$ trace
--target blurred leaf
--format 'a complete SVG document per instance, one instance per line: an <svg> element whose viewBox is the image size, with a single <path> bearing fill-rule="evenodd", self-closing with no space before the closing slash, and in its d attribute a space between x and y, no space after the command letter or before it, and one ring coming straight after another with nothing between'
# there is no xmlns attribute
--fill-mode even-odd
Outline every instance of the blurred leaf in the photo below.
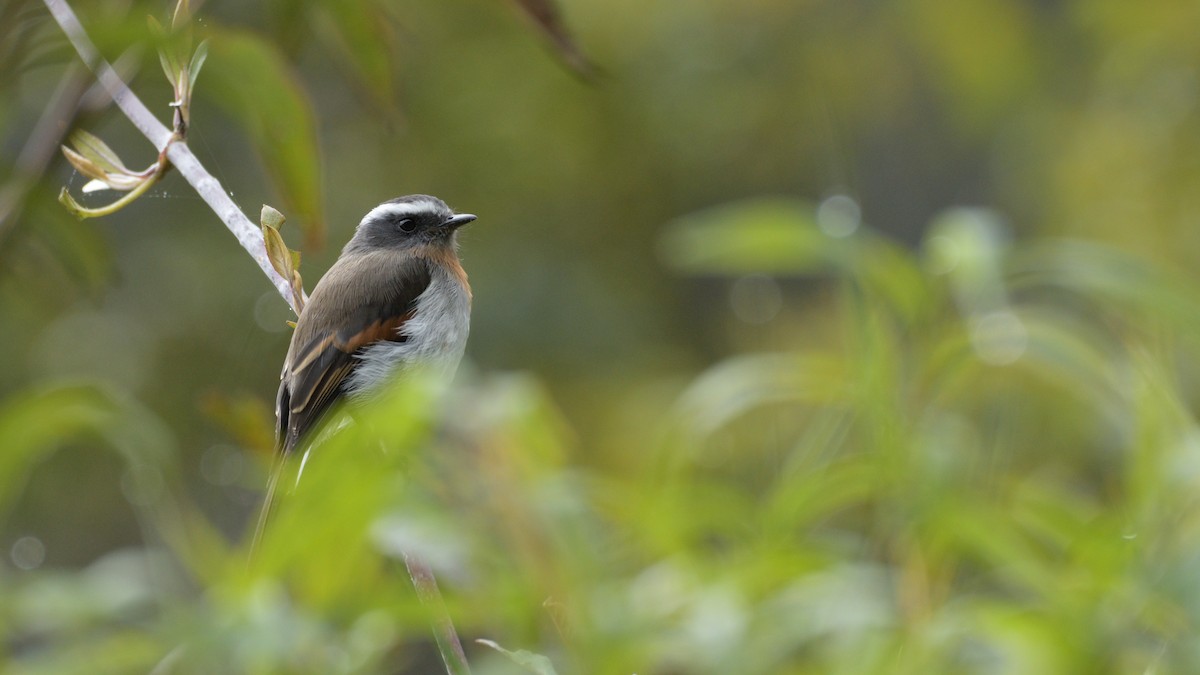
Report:
<svg viewBox="0 0 1200 675"><path fill-rule="evenodd" d="M679 271L691 274L743 274L755 272L785 274L822 273L829 261L829 248L826 236L819 231L812 206L802 201L779 199L761 199L715 208L679 219L670 225L662 241L661 251L668 264Z"/></svg>
<svg viewBox="0 0 1200 675"><path fill-rule="evenodd" d="M442 518L442 522L430 517L416 517L412 514L392 513L375 520L370 526L370 538L375 547L382 553L398 560L404 560L406 556L415 556L430 567L439 577L462 578L466 575L468 556L472 548L471 544L456 527L456 523Z"/></svg>
<svg viewBox="0 0 1200 675"><path fill-rule="evenodd" d="M47 388L15 394L0 402L0 438L4 439L5 451L0 454L0 513L4 512L19 492L26 475L41 459L64 442L103 425L112 413L111 405L100 392L90 387L74 386Z"/></svg>
<svg viewBox="0 0 1200 675"><path fill-rule="evenodd" d="M273 451L275 445L273 424L274 412L271 406L261 398L253 395L239 395L227 394L217 391L210 391L201 399L201 406L205 413L225 430L238 444L261 452L265 458Z"/></svg>
<svg viewBox="0 0 1200 675"><path fill-rule="evenodd" d="M214 32L209 41L210 81L200 92L205 92L245 129L255 145L289 212L296 214L308 248L319 248L324 236L323 205L315 120L306 94L279 53L271 44L252 34L229 29Z"/></svg>
<svg viewBox="0 0 1200 675"><path fill-rule="evenodd" d="M333 2L309 3L318 16L315 22L321 36L331 52L345 64L345 70L353 77L368 100L386 114L391 115L396 111L394 84L395 73L392 50L395 41L388 14L381 3L366 0L358 2Z"/></svg>
<svg viewBox="0 0 1200 675"><path fill-rule="evenodd" d="M1124 316L1128 324L1140 325L1144 317L1181 328L1183 337L1200 336L1200 299L1191 289L1191 282L1180 272L1167 265L1155 265L1130 253L1097 243L1079 240L1057 240L1051 239L1028 246L1013 255L1006 271L1014 288L1020 290L1055 288L1077 293L1098 303L1097 310L1104 317Z"/></svg>
<svg viewBox="0 0 1200 675"><path fill-rule="evenodd" d="M112 270L112 262L109 248L99 229L78 227L78 221L72 217L65 217L57 201L39 196L30 201L27 217L38 223L37 238L46 244L53 253L53 260L38 264L35 274L44 280L49 272L45 265L60 264L89 291L101 288L108 279Z"/></svg>
<svg viewBox="0 0 1200 675"><path fill-rule="evenodd" d="M512 0L525 16L527 16L549 41L565 64L578 74L587 77L595 75L595 69L576 44L567 28L556 0Z"/></svg>
<svg viewBox="0 0 1200 675"><path fill-rule="evenodd" d="M935 273L946 274L950 279L961 310L965 313L980 315L1005 309L1008 303L1002 272L1002 264L1009 246L1008 235L1005 225L999 215L987 209L973 208L954 208L941 213L931 224L925 240L926 257L929 265Z"/></svg>
<svg viewBox="0 0 1200 675"><path fill-rule="evenodd" d="M160 64L164 74L174 90L178 89L178 79L182 71L182 66L177 57L178 45L167 32L165 28L152 16L148 16L147 20L151 34L155 41Z"/></svg>
<svg viewBox="0 0 1200 675"><path fill-rule="evenodd" d="M366 544L372 522L391 502L401 496L407 473L401 469L428 449L430 428L441 395L435 378L422 377L415 370L412 377L397 381L396 386L368 404L355 407L353 421L343 412L331 415L314 443L302 457L291 456L280 478L278 509L262 540L254 568L261 574L277 574L285 570L299 585L300 590L316 601L335 601L338 593L356 589L363 590L378 562ZM331 578L327 573L329 569L359 569L360 577Z"/></svg>
<svg viewBox="0 0 1200 675"><path fill-rule="evenodd" d="M4 501L15 498L26 475L42 458L65 442L87 436L105 441L130 465L140 465L158 471L172 459L173 447L170 435L159 421L132 400L113 390L81 384L49 387L16 394L0 403L0 438L5 439L5 452L0 454L0 513L8 506Z"/></svg>
<svg viewBox="0 0 1200 675"><path fill-rule="evenodd" d="M659 247L667 263L679 271L690 274L742 275L754 273L786 275L816 275L839 274L854 280L878 299L883 299L907 321L911 322L930 308L933 297L925 276L908 251L865 228L823 230L814 207L802 200L762 198L717 207L678 219L669 225Z"/></svg>
<svg viewBox="0 0 1200 675"><path fill-rule="evenodd" d="M836 405L849 401L845 368L838 360L825 355L813 354L763 354L737 357L713 367L698 377L680 397L676 408L683 427L691 434L702 436L711 434L733 419L754 408L780 402L797 402L815 406Z"/></svg>
<svg viewBox="0 0 1200 675"><path fill-rule="evenodd" d="M521 666L527 671L536 675L557 675L552 663L548 657L523 650L511 651L504 648L495 642L487 639L477 639L476 642L499 652L515 663Z"/></svg>
<svg viewBox="0 0 1200 675"><path fill-rule="evenodd" d="M172 31L178 31L187 27L187 23L191 20L191 12L188 0L177 0L176 6L172 14L171 27Z"/></svg>

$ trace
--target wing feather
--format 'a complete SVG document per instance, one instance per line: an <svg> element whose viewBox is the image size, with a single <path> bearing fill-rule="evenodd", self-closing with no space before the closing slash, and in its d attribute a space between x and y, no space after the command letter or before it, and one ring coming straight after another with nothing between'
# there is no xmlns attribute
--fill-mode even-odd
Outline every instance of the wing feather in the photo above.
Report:
<svg viewBox="0 0 1200 675"><path fill-rule="evenodd" d="M430 269L423 258L413 256L396 265L395 252L374 252L339 260L315 287L307 307L317 304L324 310L320 315L305 310L298 322L282 375L277 405L279 449L284 453L290 453L343 395L346 379L360 363L356 355L369 345L382 341L402 342L409 339L402 328L413 317L418 297L429 287Z"/></svg>

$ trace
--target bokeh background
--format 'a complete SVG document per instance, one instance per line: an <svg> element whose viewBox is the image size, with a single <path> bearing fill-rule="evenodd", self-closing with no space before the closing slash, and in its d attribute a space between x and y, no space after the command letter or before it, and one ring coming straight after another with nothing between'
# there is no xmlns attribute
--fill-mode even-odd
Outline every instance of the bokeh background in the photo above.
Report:
<svg viewBox="0 0 1200 675"><path fill-rule="evenodd" d="M270 460L274 391L289 335L287 306L190 187L175 174L117 215L79 222L55 201L62 186L88 205L104 203L56 150L72 124L101 136L133 167L153 162L153 148L98 94L40 1L0 1L0 598L0 658L12 672L406 672L437 672L428 630L397 557L415 549L433 561L462 634L546 656L558 673L1189 672L1200 670L1200 431L1195 416L1200 375L1200 40L1200 5L1176 0L772 0L499 2L495 0L199 3L191 29L212 46L195 92L189 146L252 220L266 202L290 216L284 230L310 289L368 209L393 196L424 191L481 217L460 239L476 297L471 339L457 387L440 405L408 389L379 414L393 450L362 453L362 438L336 439L287 501L258 568L246 569L246 538ZM166 2L75 2L91 35L163 121L171 97L145 19L170 20ZM550 666L469 643L475 671L505 673Z"/></svg>

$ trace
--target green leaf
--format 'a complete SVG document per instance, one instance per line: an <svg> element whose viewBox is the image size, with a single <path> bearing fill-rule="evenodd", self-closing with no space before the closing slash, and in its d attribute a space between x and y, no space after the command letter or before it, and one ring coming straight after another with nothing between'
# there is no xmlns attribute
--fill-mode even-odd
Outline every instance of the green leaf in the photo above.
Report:
<svg viewBox="0 0 1200 675"><path fill-rule="evenodd" d="M65 187L60 190L58 200L72 215L81 220L91 217L87 209L77 202Z"/></svg>
<svg viewBox="0 0 1200 675"><path fill-rule="evenodd" d="M287 219L282 213L273 207L263 204L260 214L260 222L262 226L272 228L276 230L280 230Z"/></svg>
<svg viewBox="0 0 1200 675"><path fill-rule="evenodd" d="M846 366L835 357L823 354L783 353L742 355L717 364L699 376L681 395L675 411L683 428L696 435L709 435L732 420L754 408L772 403L789 402L817 406L846 404L850 399Z"/></svg>
<svg viewBox="0 0 1200 675"><path fill-rule="evenodd" d="M737 203L712 209L682 218L671 225L662 243L662 252L668 264L680 271L693 274L797 273L812 273L827 268L829 238L818 229L812 206L803 201L782 199L762 199Z"/></svg>
<svg viewBox="0 0 1200 675"><path fill-rule="evenodd" d="M179 31L190 20L191 14L188 0L178 0L177 4L172 16L172 31Z"/></svg>
<svg viewBox="0 0 1200 675"><path fill-rule="evenodd" d="M0 438L4 438L4 452L0 452L0 512L16 496L27 473L47 454L61 443L101 424L111 412L107 403L96 390L84 387L61 387L16 394L0 402Z"/></svg>
<svg viewBox="0 0 1200 675"><path fill-rule="evenodd" d="M513 662L523 667L529 672L538 675L557 675L552 663L548 657L524 650L511 651L502 647L494 641L483 639L476 639L477 643L491 648L506 656Z"/></svg>
<svg viewBox="0 0 1200 675"><path fill-rule="evenodd" d="M324 237L323 208L315 119L306 94L282 56L273 45L250 33L226 29L213 35L210 40L209 58L217 65L210 72L204 92L234 118L250 137L285 204L286 209L296 217L304 233L306 246L319 248Z"/></svg>
<svg viewBox="0 0 1200 675"><path fill-rule="evenodd" d="M198 75L204 64L208 55L208 40L203 40L198 46L192 57L188 70L189 76L189 88L193 90Z"/></svg>
<svg viewBox="0 0 1200 675"><path fill-rule="evenodd" d="M82 129L75 129L68 138L79 153L91 160L107 172L132 174L133 172L126 168L116 152L112 149L98 137Z"/></svg>
<svg viewBox="0 0 1200 675"><path fill-rule="evenodd" d="M174 89L178 90L178 78L181 71L181 65L175 55L175 48L172 42L172 37L168 35L166 29L152 16L148 16L147 21L151 35L154 39L161 66L165 75Z"/></svg>
<svg viewBox="0 0 1200 675"><path fill-rule="evenodd" d="M73 384L48 387L19 393L0 401L0 436L4 443L4 451L0 453L0 512L18 492L25 476L39 461L65 441L82 437L95 437L114 449L127 463L151 467L161 467L173 449L171 437L160 421L130 398L108 388L84 384Z"/></svg>

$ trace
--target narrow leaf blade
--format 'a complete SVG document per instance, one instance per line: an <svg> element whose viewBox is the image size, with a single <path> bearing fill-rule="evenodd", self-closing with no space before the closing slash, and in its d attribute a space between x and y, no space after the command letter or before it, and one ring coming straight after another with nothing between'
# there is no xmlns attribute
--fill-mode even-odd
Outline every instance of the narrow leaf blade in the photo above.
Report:
<svg viewBox="0 0 1200 675"><path fill-rule="evenodd" d="M194 53L188 68L189 74L189 88L193 89L200 70L201 70L208 55L208 40L202 40Z"/></svg>
<svg viewBox="0 0 1200 675"><path fill-rule="evenodd" d="M70 140L79 153L96 163L106 171L114 173L132 173L125 166L115 151L100 138L82 129L75 129L70 136Z"/></svg>
<svg viewBox="0 0 1200 675"><path fill-rule="evenodd" d="M273 268L286 279L292 278L292 271L290 267L291 257L285 244L278 230L268 226L263 226L264 243L268 256Z"/></svg>

